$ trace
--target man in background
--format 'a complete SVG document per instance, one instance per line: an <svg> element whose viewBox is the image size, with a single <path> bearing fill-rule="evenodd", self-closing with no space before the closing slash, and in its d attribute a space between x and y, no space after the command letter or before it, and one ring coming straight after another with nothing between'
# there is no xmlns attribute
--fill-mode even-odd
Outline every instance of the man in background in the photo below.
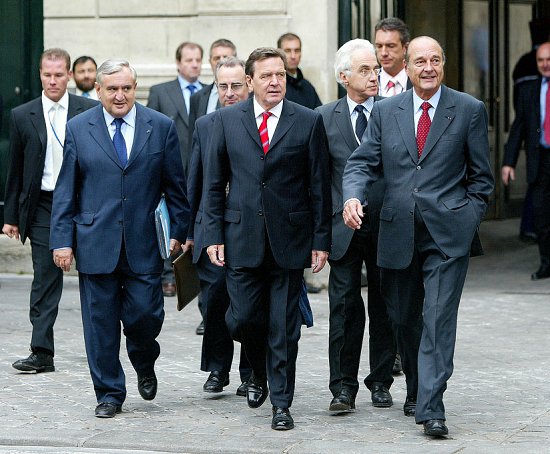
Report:
<svg viewBox="0 0 550 454"><path fill-rule="evenodd" d="M94 59L89 56L81 56L74 61L73 66L73 77L76 85L75 94L81 96L93 99L98 100L95 88L97 65Z"/></svg>
<svg viewBox="0 0 550 454"><path fill-rule="evenodd" d="M30 320L32 325L31 356L12 363L15 369L27 372L54 372L54 327L63 285L63 274L53 263L49 249L50 222L53 194L63 159L63 149L66 121L94 106L97 102L67 93L67 87L72 75L69 55L64 49L54 48L44 51L40 59L40 77L43 91L41 96L13 109L10 120L10 143L5 194L4 223L2 230L8 237L24 242L30 239L34 275L30 295Z"/></svg>

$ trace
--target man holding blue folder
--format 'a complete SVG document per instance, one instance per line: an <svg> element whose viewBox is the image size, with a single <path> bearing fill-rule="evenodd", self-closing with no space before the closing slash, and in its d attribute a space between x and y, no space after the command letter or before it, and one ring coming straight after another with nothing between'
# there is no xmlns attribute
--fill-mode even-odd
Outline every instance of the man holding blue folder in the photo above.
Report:
<svg viewBox="0 0 550 454"><path fill-rule="evenodd" d="M156 338L160 332L164 317L161 275L163 264L157 241L154 212L164 192L170 219L170 252L177 252L187 235L189 212L178 140L174 122L160 113L135 103L136 87L136 73L126 60L108 60L98 68L96 89L102 105L74 118L67 125L63 165L54 194L50 242L55 264L65 271L69 270L75 253L78 267L83 326L87 356L98 404L95 411L96 417L109 418L120 412L126 396L125 376L119 358L122 322L130 361L137 374L139 394L146 400L153 400L157 391L157 379L153 368L161 351Z"/></svg>

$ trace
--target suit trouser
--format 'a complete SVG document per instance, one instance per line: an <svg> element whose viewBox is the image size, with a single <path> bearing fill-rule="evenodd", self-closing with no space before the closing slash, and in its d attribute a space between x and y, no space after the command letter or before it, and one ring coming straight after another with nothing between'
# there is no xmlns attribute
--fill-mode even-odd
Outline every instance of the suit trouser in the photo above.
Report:
<svg viewBox="0 0 550 454"><path fill-rule="evenodd" d="M268 245L263 262L258 268L228 267L226 272L227 286L230 298L230 307L226 314L227 324L234 339L241 341L256 377L263 379L267 374L270 390L270 397L272 405L288 409L292 404L294 394L296 362L302 320L299 307L299 298L302 285L303 269L285 269L277 266Z"/></svg>
<svg viewBox="0 0 550 454"><path fill-rule="evenodd" d="M121 321L124 330L128 355L133 367L139 375L151 372L160 353L160 347L156 339L160 332L164 317L164 305L160 274L137 274L132 271L127 261L124 246L122 248L118 263L114 271L108 274L91 274L79 273L80 293L84 336L89 367L98 402L110 402L121 405L126 398L125 375L119 357L121 334Z"/></svg>
<svg viewBox="0 0 550 454"><path fill-rule="evenodd" d="M30 296L30 320L33 327L31 342L32 351L44 350L54 354L54 333L53 328L58 312L58 307L62 292L63 282L63 271L53 263L52 253L49 249L50 223L52 203L52 192L41 191L37 207L30 225L29 236L31 243L31 251L34 273Z"/></svg>
<svg viewBox="0 0 550 454"><path fill-rule="evenodd" d="M382 382L389 388L393 382L392 372L396 348L392 327L385 305L380 294L380 271L376 264L376 241L368 222L363 222L361 229L355 231L347 251L342 258L330 262L329 287L328 286L330 308L329 331L329 357L330 375L329 388L334 396L338 395L342 389L347 389L353 397L357 394L359 386L357 378L366 319L364 303L361 294L361 270L363 261L367 267L369 330L369 353L370 373L365 379L365 383L370 389L373 382Z"/></svg>
<svg viewBox="0 0 550 454"><path fill-rule="evenodd" d="M533 203L535 215L535 228L537 235L538 244L542 266L550 266L550 149L540 149L539 169L537 177L534 183L533 194Z"/></svg>
<svg viewBox="0 0 550 454"><path fill-rule="evenodd" d="M202 298L205 308L204 316L205 330L202 344L201 371L219 371L223 373L229 373L232 364L234 348L233 341L226 324L225 317L229 304L229 297L226 284L225 269L212 264L204 248L196 266L200 281ZM247 381L251 374L251 368L244 352L244 348L241 348L239 370L242 381Z"/></svg>
<svg viewBox="0 0 550 454"><path fill-rule="evenodd" d="M407 381L407 395L414 396L414 386L417 381L417 402L415 419L417 423L432 419L445 419L445 411L443 401L443 394L453 370L453 363L459 302L464 284L470 256L448 257L437 246L417 212L415 212L415 248L412 261L408 268L399 270L389 269L382 269L382 291L385 295L390 316L394 327ZM425 293L423 306L419 297L422 283ZM421 333L420 338L419 320L422 320Z"/></svg>

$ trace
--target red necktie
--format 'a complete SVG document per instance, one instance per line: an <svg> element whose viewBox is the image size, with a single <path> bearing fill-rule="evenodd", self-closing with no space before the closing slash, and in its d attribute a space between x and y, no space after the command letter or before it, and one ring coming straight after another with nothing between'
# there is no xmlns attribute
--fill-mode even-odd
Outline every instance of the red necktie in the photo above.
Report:
<svg viewBox="0 0 550 454"><path fill-rule="evenodd" d="M260 123L259 132L261 141L264 152L266 155L269 149L269 138L267 124L267 122L268 118L273 114L270 112L264 112L262 113L263 119L261 125Z"/></svg>
<svg viewBox="0 0 550 454"><path fill-rule="evenodd" d="M431 120L429 116L428 111L431 106L428 102L423 102L421 106L423 111L420 117L417 128L417 135L416 139L417 141L418 155L419 159L421 157L426 140L431 124Z"/></svg>
<svg viewBox="0 0 550 454"><path fill-rule="evenodd" d="M550 145L550 78L548 78L547 81L546 104L546 108L544 121L543 125L544 129L544 137L546 144L546 145Z"/></svg>
<svg viewBox="0 0 550 454"><path fill-rule="evenodd" d="M396 94L396 86L394 82L390 80L387 85L387 94L393 88L392 96Z"/></svg>

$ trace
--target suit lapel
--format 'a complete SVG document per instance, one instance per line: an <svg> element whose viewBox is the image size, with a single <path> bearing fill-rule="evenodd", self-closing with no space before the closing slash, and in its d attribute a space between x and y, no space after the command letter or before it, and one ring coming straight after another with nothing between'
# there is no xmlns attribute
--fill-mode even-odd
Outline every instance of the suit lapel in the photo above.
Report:
<svg viewBox="0 0 550 454"><path fill-rule="evenodd" d="M282 111L271 141L269 145L269 150L272 150L281 139L287 132L293 124L292 118L295 112L293 107L285 100L283 100L283 106Z"/></svg>
<svg viewBox="0 0 550 454"><path fill-rule="evenodd" d="M454 119L456 115L455 110L455 104L450 91L443 85L441 95L426 141L420 160L421 161L426 158L445 131Z"/></svg>
<svg viewBox="0 0 550 454"><path fill-rule="evenodd" d="M137 158L142 151L149 138L151 137L152 128L151 119L146 113L145 109L142 109L140 105L136 104L136 119L135 124L134 139L129 159L127 166L130 166Z"/></svg>
<svg viewBox="0 0 550 454"><path fill-rule="evenodd" d="M243 104L242 110L243 114L241 118L243 125L252 139L258 146L263 152L263 149L260 140L259 134L255 120L253 103L253 99L252 97Z"/></svg>
<svg viewBox="0 0 550 454"><path fill-rule="evenodd" d="M336 105L334 109L334 114L335 122L339 130L341 135L344 139L346 144L351 151L355 150L358 146L352 126L351 119L349 112L349 109L346 97L344 95Z"/></svg>
<svg viewBox="0 0 550 454"><path fill-rule="evenodd" d="M45 157L45 152L47 145L47 131L43 113L43 105L40 97L37 102L33 105L30 111L30 119L39 137L44 152L43 154Z"/></svg>
<svg viewBox="0 0 550 454"><path fill-rule="evenodd" d="M414 117L413 108L412 91L407 91L395 112L395 116L402 138L411 157L416 162L418 159L418 153L414 125Z"/></svg>
<svg viewBox="0 0 550 454"><path fill-rule="evenodd" d="M167 87L167 93L170 98L174 104L185 125L188 126L189 120L189 116L179 81L177 78L176 80Z"/></svg>
<svg viewBox="0 0 550 454"><path fill-rule="evenodd" d="M89 120L90 128L90 135L97 143L105 153L109 159L111 159L118 167L122 169L122 166L117 158L114 146L109 134L103 113L102 105L100 105L95 108L95 115Z"/></svg>
<svg viewBox="0 0 550 454"><path fill-rule="evenodd" d="M70 94L69 95L69 101L68 106L67 121L77 115L85 111L85 110L79 101L78 96Z"/></svg>

